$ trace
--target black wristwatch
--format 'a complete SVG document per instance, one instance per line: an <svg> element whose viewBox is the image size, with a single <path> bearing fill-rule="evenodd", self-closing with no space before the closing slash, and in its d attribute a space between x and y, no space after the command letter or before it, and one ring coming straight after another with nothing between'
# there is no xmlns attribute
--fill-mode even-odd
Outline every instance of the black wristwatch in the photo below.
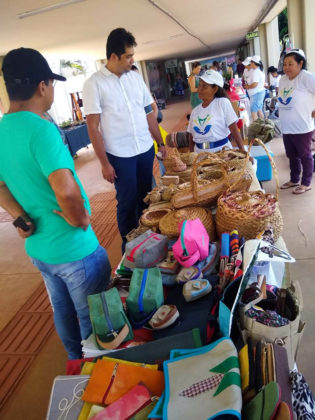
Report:
<svg viewBox="0 0 315 420"><path fill-rule="evenodd" d="M158 143L158 147L161 147L166 145L163 143Z"/></svg>

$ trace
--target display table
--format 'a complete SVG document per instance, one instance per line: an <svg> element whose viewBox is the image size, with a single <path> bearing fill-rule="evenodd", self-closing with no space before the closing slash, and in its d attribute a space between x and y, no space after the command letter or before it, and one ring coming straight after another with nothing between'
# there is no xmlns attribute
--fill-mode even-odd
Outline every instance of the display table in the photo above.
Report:
<svg viewBox="0 0 315 420"><path fill-rule="evenodd" d="M90 144L90 140L88 135L87 126L86 124L82 124L82 125L63 130L65 135L67 144L69 145L69 149L72 156L74 156L78 150L84 147L86 147Z"/></svg>

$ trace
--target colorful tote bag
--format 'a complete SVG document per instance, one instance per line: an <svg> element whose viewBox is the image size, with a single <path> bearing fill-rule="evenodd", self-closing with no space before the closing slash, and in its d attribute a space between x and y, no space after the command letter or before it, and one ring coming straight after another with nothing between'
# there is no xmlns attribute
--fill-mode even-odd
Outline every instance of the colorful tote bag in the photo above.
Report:
<svg viewBox="0 0 315 420"><path fill-rule="evenodd" d="M232 341L228 338L222 338L222 339L201 348L193 352L193 354L183 354L175 359L164 362L165 387L165 402L163 408L163 419L168 420L192 420L190 419L198 420L213 419L219 416L226 416L230 419L241 419L242 400L239 361L236 349Z"/></svg>

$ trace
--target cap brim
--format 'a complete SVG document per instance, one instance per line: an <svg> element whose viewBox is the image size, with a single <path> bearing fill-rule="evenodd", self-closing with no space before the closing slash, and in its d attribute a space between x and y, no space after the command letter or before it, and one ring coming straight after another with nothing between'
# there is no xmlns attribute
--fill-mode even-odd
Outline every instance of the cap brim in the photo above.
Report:
<svg viewBox="0 0 315 420"><path fill-rule="evenodd" d="M64 76L58 75L54 73L52 73L50 77L52 77L50 78L56 80L61 81L65 81L67 80Z"/></svg>

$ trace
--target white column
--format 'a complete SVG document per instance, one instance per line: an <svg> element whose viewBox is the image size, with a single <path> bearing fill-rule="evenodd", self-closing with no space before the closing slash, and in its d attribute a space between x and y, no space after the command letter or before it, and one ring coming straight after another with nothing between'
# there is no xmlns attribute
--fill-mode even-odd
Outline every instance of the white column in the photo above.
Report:
<svg viewBox="0 0 315 420"><path fill-rule="evenodd" d="M266 23L266 31L267 53L267 61L266 66L273 66L277 67L279 61L280 55L279 36L278 21L278 17L277 17L270 22Z"/></svg>
<svg viewBox="0 0 315 420"><path fill-rule="evenodd" d="M303 16L304 26L304 49L306 54L308 65L308 70L315 73L315 50L314 46L315 34L315 20L314 22L315 14L315 0L304 0ZM297 45L295 47L301 47Z"/></svg>
<svg viewBox="0 0 315 420"><path fill-rule="evenodd" d="M254 37L253 44L253 55L261 55L260 45L260 41L259 37L255 38Z"/></svg>
<svg viewBox="0 0 315 420"><path fill-rule="evenodd" d="M304 48L304 27L303 16L304 0L287 0L288 20L288 26L290 39L292 43L292 47L297 48Z"/></svg>
<svg viewBox="0 0 315 420"><path fill-rule="evenodd" d="M259 47L260 53L257 54L260 55L262 62L264 66L264 70L267 75L268 62L267 47L267 46L266 25L265 24L261 24L258 28L259 32Z"/></svg>

